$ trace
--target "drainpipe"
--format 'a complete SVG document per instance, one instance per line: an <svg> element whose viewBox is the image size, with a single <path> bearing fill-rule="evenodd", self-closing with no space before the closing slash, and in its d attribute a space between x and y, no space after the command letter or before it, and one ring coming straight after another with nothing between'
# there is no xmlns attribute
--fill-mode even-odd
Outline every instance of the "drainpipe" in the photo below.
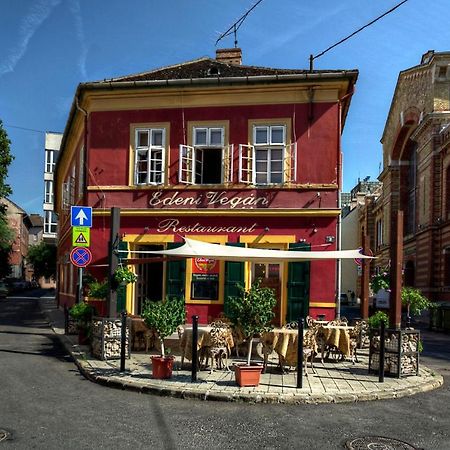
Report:
<svg viewBox="0 0 450 450"><path fill-rule="evenodd" d="M87 135L88 115L87 111L80 107L78 97L76 94L75 99L75 103L76 107L84 116L84 125L83 148L83 163L85 166L83 169L83 176L84 176L82 188L82 204L86 203L85 202L86 173L85 169L86 165L87 145ZM83 278L83 269L81 266L78 270L78 280L76 292L76 303L82 303Z"/></svg>
<svg viewBox="0 0 450 450"><path fill-rule="evenodd" d="M338 100L338 133L337 140L338 138L337 153L337 174L338 196L337 203L339 211L336 234L336 250L341 251L342 233L342 227L341 198L343 171L341 141L342 113L342 102L347 98L353 95L355 89L353 89ZM342 262L341 259L337 259L336 262L336 318L340 318L341 314L341 302L340 298L341 284Z"/></svg>
<svg viewBox="0 0 450 450"><path fill-rule="evenodd" d="M337 178L338 194L337 203L339 211L336 233L336 250L341 251L341 222L342 218L341 213L341 189L342 161L341 138L341 121L342 110L341 99L338 103L338 134L337 157ZM340 298L341 282L341 259L336 259L336 293L335 297L336 309L336 318L340 319L341 313L341 302Z"/></svg>
<svg viewBox="0 0 450 450"><path fill-rule="evenodd" d="M83 149L83 162L85 167L83 169L83 174L84 176L82 189L83 189L82 198L82 202L84 205L85 199L86 179L87 173L86 175L87 160L86 162L87 152L87 139L88 133L87 129L88 125L88 112L79 105L79 101L78 96L75 96L75 103L76 107L84 116L84 126Z"/></svg>

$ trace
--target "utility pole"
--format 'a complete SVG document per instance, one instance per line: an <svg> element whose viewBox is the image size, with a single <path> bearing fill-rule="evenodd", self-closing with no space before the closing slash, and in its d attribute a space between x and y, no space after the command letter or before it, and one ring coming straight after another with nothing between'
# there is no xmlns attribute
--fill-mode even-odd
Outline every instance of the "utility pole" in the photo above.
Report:
<svg viewBox="0 0 450 450"><path fill-rule="evenodd" d="M108 246L108 284L109 288L108 299L108 313L109 317L113 318L117 316L117 292L114 288L113 283L113 277L118 265L118 256L116 252L119 244L120 216L120 208L116 207L112 207L110 217L110 240Z"/></svg>
<svg viewBox="0 0 450 450"><path fill-rule="evenodd" d="M363 319L367 319L369 316L369 285L370 263L370 259L362 259L361 262L362 266L361 289L361 307L360 314ZM362 243L363 253L366 255L370 254L369 238L365 233L362 237Z"/></svg>
<svg viewBox="0 0 450 450"><path fill-rule="evenodd" d="M402 307L401 300L402 275L403 255L403 229L404 215L403 211L399 210L398 211L394 211L391 226L391 234L390 257L391 261L390 274L390 286L391 290L390 295L390 307L389 311L390 319L390 324L393 328L400 329L401 327L401 311Z"/></svg>

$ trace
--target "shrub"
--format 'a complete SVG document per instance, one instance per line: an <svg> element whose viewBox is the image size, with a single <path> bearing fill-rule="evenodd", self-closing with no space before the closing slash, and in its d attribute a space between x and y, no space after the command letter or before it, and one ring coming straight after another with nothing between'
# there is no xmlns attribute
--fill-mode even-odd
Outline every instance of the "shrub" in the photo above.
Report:
<svg viewBox="0 0 450 450"><path fill-rule="evenodd" d="M88 284L88 296L97 299L105 299L108 295L108 284L106 280L100 282L96 280L95 280Z"/></svg>
<svg viewBox="0 0 450 450"><path fill-rule="evenodd" d="M385 312L379 311L373 315L368 318L368 323L371 329L379 328L382 321L383 322L384 322L386 327L389 326L389 318L388 316Z"/></svg>

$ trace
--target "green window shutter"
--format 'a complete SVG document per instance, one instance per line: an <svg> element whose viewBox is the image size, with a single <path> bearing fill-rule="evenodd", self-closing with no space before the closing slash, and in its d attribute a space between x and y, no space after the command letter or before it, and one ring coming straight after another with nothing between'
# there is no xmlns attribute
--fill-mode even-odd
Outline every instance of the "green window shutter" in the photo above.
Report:
<svg viewBox="0 0 450 450"><path fill-rule="evenodd" d="M170 298L176 297L180 297L184 298L185 294L185 283L186 263L186 259L178 260L168 261L166 267L166 296ZM179 247L185 243L167 243L167 249L171 249Z"/></svg>
<svg viewBox="0 0 450 450"><path fill-rule="evenodd" d="M287 300L287 322L297 321L300 316L304 318L309 314L309 298L310 276L310 261L305 261L303 262L289 262L288 267ZM289 250L310 251L311 247L310 244L304 243L295 243L293 244L289 244Z"/></svg>
<svg viewBox="0 0 450 450"><path fill-rule="evenodd" d="M117 290L117 312L120 312L126 309L126 286L119 286ZM119 264L121 263L126 264L126 260L128 255L125 253L119 252L118 257ZM124 241L120 241L118 246L118 250L128 250L128 242Z"/></svg>
<svg viewBox="0 0 450 450"><path fill-rule="evenodd" d="M230 296L231 297L239 296L241 293L239 286L244 287L245 277L244 279L245 266L245 262L239 262L225 261L225 275L224 298L224 312L227 316ZM243 247L246 245L242 243L225 243L229 246Z"/></svg>

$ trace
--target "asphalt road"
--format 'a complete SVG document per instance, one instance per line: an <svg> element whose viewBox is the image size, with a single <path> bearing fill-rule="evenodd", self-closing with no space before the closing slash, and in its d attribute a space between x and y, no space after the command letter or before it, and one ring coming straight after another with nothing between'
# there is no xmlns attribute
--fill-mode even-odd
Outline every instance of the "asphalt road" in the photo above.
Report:
<svg viewBox="0 0 450 450"><path fill-rule="evenodd" d="M81 376L40 312L37 298L30 297L0 298L0 449L89 449L94 448L133 449L236 449L343 449L346 441L365 436L382 436L404 441L417 448L450 450L450 444L450 371L450 336L436 333L425 333L423 363L439 371L445 376L445 385L438 390L403 399L350 404L300 405L259 405L186 400L159 397L103 387L87 381Z"/></svg>

